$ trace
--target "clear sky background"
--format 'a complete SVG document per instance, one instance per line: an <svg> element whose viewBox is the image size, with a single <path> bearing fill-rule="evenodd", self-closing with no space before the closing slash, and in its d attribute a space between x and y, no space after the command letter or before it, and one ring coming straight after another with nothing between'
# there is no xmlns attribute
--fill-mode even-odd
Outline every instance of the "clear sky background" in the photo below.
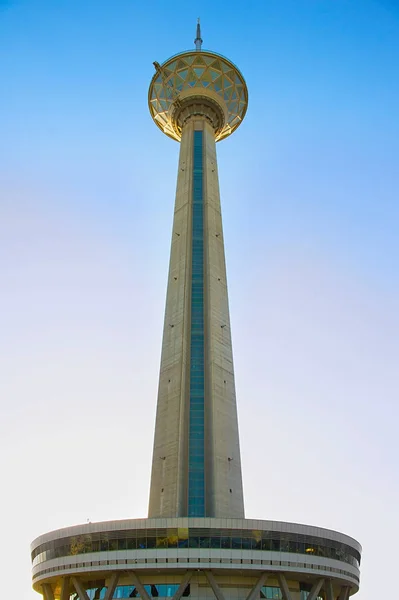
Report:
<svg viewBox="0 0 399 600"><path fill-rule="evenodd" d="M398 465L399 371L399 5L397 0L283 0L139 2L134 0L0 0L0 429L2 538L0 556L5 588L22 600L39 598L30 588L29 542L44 531L95 520L146 516L168 261L179 146L154 127L147 108L147 91L155 60L161 62L177 52L192 48L197 15L202 17L204 47L226 55L241 68L249 88L250 103L245 122L231 138L218 144L247 517L307 523L337 529L357 538L363 544L362 585L357 600L374 600L399 593L386 591L397 571L399 484Z"/></svg>

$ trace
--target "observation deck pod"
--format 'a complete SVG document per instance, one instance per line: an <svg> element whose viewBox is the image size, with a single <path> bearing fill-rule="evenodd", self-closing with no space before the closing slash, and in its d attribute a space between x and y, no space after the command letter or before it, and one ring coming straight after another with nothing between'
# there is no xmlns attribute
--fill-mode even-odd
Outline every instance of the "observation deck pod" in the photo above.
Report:
<svg viewBox="0 0 399 600"><path fill-rule="evenodd" d="M148 98L150 112L157 126L167 135L173 139L180 141L182 128L184 121L184 110L188 104L192 105L197 102L202 105L202 112L204 103L209 105L210 115L215 131L215 140L219 141L233 133L241 123L246 113L248 102L248 93L245 81L241 73L233 63L219 54L207 51L187 51L174 56L169 59L161 65L155 62L156 72L150 84Z"/></svg>

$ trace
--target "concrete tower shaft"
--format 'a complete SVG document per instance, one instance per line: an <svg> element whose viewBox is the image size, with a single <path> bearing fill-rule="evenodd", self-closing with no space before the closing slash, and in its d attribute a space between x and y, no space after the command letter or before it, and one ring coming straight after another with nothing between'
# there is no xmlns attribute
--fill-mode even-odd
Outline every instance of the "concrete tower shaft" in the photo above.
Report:
<svg viewBox="0 0 399 600"><path fill-rule="evenodd" d="M223 235L215 141L215 127L205 105L203 115L198 101L186 109L186 118L182 130L163 339L150 494L149 517L205 516L243 518L244 510L238 427Z"/></svg>

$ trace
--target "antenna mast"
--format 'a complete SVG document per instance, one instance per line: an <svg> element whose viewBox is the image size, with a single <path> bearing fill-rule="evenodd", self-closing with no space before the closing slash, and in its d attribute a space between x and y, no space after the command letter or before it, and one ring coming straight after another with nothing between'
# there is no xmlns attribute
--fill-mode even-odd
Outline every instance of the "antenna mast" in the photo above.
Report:
<svg viewBox="0 0 399 600"><path fill-rule="evenodd" d="M201 51L201 49L203 41L201 38L200 18L198 18L197 25L196 34L196 38L194 41L196 50L199 51Z"/></svg>

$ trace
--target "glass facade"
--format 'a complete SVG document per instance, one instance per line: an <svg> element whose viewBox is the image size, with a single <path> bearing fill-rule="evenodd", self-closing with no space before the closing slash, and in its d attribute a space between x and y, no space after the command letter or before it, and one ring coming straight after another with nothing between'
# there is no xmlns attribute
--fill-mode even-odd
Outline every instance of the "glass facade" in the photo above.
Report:
<svg viewBox="0 0 399 600"><path fill-rule="evenodd" d="M300 600L307 600L310 594L312 588L312 584L300 582ZM322 596L317 596L316 600L323 600Z"/></svg>
<svg viewBox="0 0 399 600"><path fill-rule="evenodd" d="M144 588L151 598L172 598L178 589L180 584L160 584L144 584ZM113 598L116 599L141 598L140 594L134 585L124 585L116 587ZM283 596L279 587L263 586L260 591L259 598L267 600L283 600ZM90 588L86 590L89 600L104 600L107 590L106 586ZM300 594L300 600L306 600L311 592L301 589ZM183 593L183 597L187 597L191 596L190 591L190 586L189 584ZM80 600L76 592L70 595L70 600ZM301 584L301 588L306 587L312 587L305 584ZM317 600L323 600L321 596L317 596Z"/></svg>
<svg viewBox="0 0 399 600"><path fill-rule="evenodd" d="M191 310L190 365L189 439L188 492L188 517L205 517L205 471L204 462L205 458L204 437L204 396L205 392L204 371L204 244L203 219L203 131L194 131L193 168L192 236Z"/></svg>
<svg viewBox="0 0 399 600"><path fill-rule="evenodd" d="M223 529L189 528L180 529L166 528L164 529L149 529L127 530L94 533L83 535L66 537L43 543L32 551L32 560L34 566L48 560L64 557L89 553L164 548L201 548L285 552L310 556L320 556L345 562L359 568L360 562L360 554L355 548L333 540L301 534L282 532Z"/></svg>
<svg viewBox="0 0 399 600"><path fill-rule="evenodd" d="M179 584L160 584L146 584L143 586L150 597L154 598L158 597L163 598L172 598L179 587ZM117 586L112 599L118 599L139 598L141 597L135 586L129 585L122 586ZM104 587L99 587L91 588L86 590L89 600L104 600L108 588ZM79 600L79 597L77 593L70 594L70 600ZM182 596L190 596L190 586L188 586Z"/></svg>
<svg viewBox="0 0 399 600"><path fill-rule="evenodd" d="M263 586L260 591L260 598L270 600L282 600L283 598L282 593L279 587Z"/></svg>
<svg viewBox="0 0 399 600"><path fill-rule="evenodd" d="M283 600L282 590L279 587L263 586L260 591L260 598L268 600ZM304 591L306 590L301 589L300 594L300 600L307 600L310 593L311 585L301 584L301 588L307 587L309 588L309 591ZM322 596L317 596L316 600L323 600Z"/></svg>

